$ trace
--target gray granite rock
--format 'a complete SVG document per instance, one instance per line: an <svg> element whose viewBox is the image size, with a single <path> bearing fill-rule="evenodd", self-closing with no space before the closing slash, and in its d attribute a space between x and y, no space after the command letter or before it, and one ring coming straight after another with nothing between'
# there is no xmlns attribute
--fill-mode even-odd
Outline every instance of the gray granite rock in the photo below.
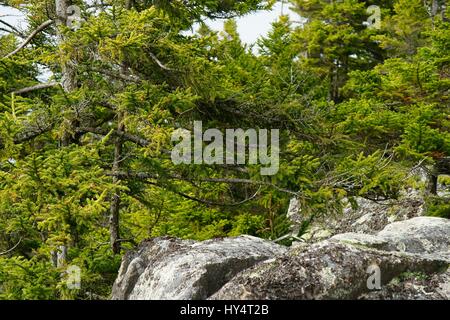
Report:
<svg viewBox="0 0 450 320"><path fill-rule="evenodd" d="M246 269L263 260L275 257L285 252L287 248L265 240L249 236L240 236L233 238L222 238L199 242L169 238L157 238L143 242L137 250L127 253L124 258L112 291L112 299L148 300L161 299L205 299L216 291L240 271Z"/></svg>

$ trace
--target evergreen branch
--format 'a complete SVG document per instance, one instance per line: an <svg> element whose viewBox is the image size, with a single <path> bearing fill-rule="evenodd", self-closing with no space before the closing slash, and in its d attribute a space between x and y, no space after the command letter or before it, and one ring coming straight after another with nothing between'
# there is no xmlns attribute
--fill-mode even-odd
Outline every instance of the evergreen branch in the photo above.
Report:
<svg viewBox="0 0 450 320"><path fill-rule="evenodd" d="M13 51L6 55L3 59L6 59L14 55L24 48L34 37L45 29L49 26L55 22L52 20L47 20L35 29L19 46Z"/></svg>
<svg viewBox="0 0 450 320"><path fill-rule="evenodd" d="M138 145L142 147L148 146L149 145L149 141L145 139L135 135L130 134L120 130L113 130L113 134L125 140L133 142ZM77 134L78 133L87 133L87 132L105 136L109 134L110 130L97 127L81 127L76 129Z"/></svg>

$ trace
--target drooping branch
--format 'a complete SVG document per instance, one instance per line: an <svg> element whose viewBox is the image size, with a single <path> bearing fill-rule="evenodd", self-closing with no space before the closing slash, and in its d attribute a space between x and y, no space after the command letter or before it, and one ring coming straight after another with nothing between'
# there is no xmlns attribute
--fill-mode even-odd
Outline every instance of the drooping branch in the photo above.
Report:
<svg viewBox="0 0 450 320"><path fill-rule="evenodd" d="M192 182L205 182L216 183L239 184L248 184L272 187L282 192L291 194L298 195L298 193L278 186L270 182L266 181L256 180L237 178L193 178L185 177L178 175L161 175L144 172L142 172L116 171L118 172L106 172L106 175L111 176L116 176L122 179L136 179L140 180L155 179L161 179L176 180Z"/></svg>
<svg viewBox="0 0 450 320"><path fill-rule="evenodd" d="M49 125L43 128L39 128L38 130L27 131L19 134L14 137L13 142L15 144L19 144L33 139L44 133L50 131L53 127L53 125ZM132 142L142 147L149 146L149 141L141 137L122 131L113 129L112 132L113 135L119 137L123 140ZM97 127L80 127L75 129L74 133L79 134L88 133L92 133L105 136L109 134L110 130ZM4 143L0 140L0 149L5 147ZM166 150L161 150L161 152L166 154L170 154L170 151Z"/></svg>
<svg viewBox="0 0 450 320"><path fill-rule="evenodd" d="M13 51L6 55L3 59L6 59L14 55L24 48L28 43L30 43L33 38L38 34L44 30L49 26L55 22L52 20L47 20L35 29L19 46Z"/></svg>
<svg viewBox="0 0 450 320"><path fill-rule="evenodd" d="M270 182L264 181L247 179L233 178L204 178L200 179L190 179L186 181L196 181L205 182L218 183L239 184L249 184L272 187L282 192L294 195L298 195L298 193L288 189L280 187Z"/></svg>
<svg viewBox="0 0 450 320"><path fill-rule="evenodd" d="M258 189L254 194L247 198L238 202L230 203L224 203L212 201L191 196L187 194L162 185L145 179L142 179L145 183L165 190L180 196L186 199L197 202L203 204L207 206L214 206L229 207L238 206L250 201L254 199L258 195L261 190L261 185ZM132 196L137 200L142 203L146 204L144 199L138 198L136 196Z"/></svg>
<svg viewBox="0 0 450 320"><path fill-rule="evenodd" d="M221 203L203 199L200 199L186 194L178 191L176 191L169 189L169 191L181 196L189 200L204 204L208 206L218 206L227 207L238 206L250 201L254 199L258 194L261 188L261 185L260 188L251 196L241 201L233 203Z"/></svg>

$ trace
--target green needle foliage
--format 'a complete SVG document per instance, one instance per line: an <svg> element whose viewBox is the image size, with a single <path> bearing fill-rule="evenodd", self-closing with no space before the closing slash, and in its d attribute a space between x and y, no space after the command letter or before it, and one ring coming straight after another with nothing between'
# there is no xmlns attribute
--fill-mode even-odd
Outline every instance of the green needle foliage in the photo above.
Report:
<svg viewBox="0 0 450 320"><path fill-rule="evenodd" d="M0 210L0 299L107 299L123 253L148 237L169 236L199 240L246 234L274 240L290 231L285 215L290 199L295 196L301 203L304 233L316 216L341 214L344 198L364 197L373 200L396 199L402 190L413 184L407 173L418 163L429 165L450 156L450 23L450 2L436 0L435 13L431 0L360 1L291 0L292 7L305 20L300 24L283 15L273 24L271 31L250 47L241 41L233 18L272 7L274 1L246 0L126 0L107 0L95 5L90 1L8 0L1 3L23 11L28 23L28 30L17 30L0 23ZM280 129L280 168L275 176L260 176L260 165L176 165L170 160L171 134L178 128L193 129L193 120L202 120L204 130L209 128ZM74 30L68 22L74 15L58 16L58 8L76 4L83 19ZM81 289L66 287L68 265L77 266L81 269ZM368 5L379 5L381 12L381 28L367 28ZM432 198L429 206L430 214L448 217L448 203ZM204 22L206 18L225 19L223 32L212 32ZM62 245L68 252L58 264L53 259ZM20 44L37 30L25 46ZM52 23L39 29L49 19Z"/></svg>

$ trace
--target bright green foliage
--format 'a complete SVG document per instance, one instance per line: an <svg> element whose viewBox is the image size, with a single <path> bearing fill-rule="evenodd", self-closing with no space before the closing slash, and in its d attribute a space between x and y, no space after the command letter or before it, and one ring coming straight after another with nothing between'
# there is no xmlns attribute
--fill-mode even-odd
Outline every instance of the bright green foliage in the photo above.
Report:
<svg viewBox="0 0 450 320"><path fill-rule="evenodd" d="M430 216L445 218L450 218L450 205L448 199L449 198L444 198L432 197L427 200L427 214Z"/></svg>
<svg viewBox="0 0 450 320"><path fill-rule="evenodd" d="M290 198L296 195L301 203L303 219L301 234L317 216L342 213L343 199L360 196L375 200L396 198L409 183L408 170L420 161L427 165L450 154L449 112L450 104L450 24L439 15L430 16L422 0L368 1L292 0L292 6L306 21L303 26L282 15L269 32L251 48L241 42L234 19L225 20L223 33L213 32L201 20L221 17L230 18L270 7L272 1L242 0L126 1L106 0L104 9L95 13L82 1L72 1L80 7L84 21L77 31L55 23L36 35L30 44L9 58L2 58L19 45L20 38L12 34L0 34L0 299L107 299L123 253L144 239L165 235L199 240L246 234L272 239L285 235L290 227L285 215ZM173 165L170 156L172 132L178 128L192 129L194 120L202 120L204 130L211 128L280 128L280 168L275 176L260 176L260 165ZM55 9L44 0L25 1L15 0L6 3L18 8L27 3L28 34L47 19L55 19ZM67 288L65 270L70 265L81 267L81 290ZM381 6L382 20L380 29L366 27L367 7L372 4ZM15 91L38 84L42 65L51 72L50 80L61 84L20 93ZM437 201L429 205L429 214L447 217L448 206ZM61 245L69 249L63 265L55 264L50 257ZM111 250L114 229L118 234Z"/></svg>

